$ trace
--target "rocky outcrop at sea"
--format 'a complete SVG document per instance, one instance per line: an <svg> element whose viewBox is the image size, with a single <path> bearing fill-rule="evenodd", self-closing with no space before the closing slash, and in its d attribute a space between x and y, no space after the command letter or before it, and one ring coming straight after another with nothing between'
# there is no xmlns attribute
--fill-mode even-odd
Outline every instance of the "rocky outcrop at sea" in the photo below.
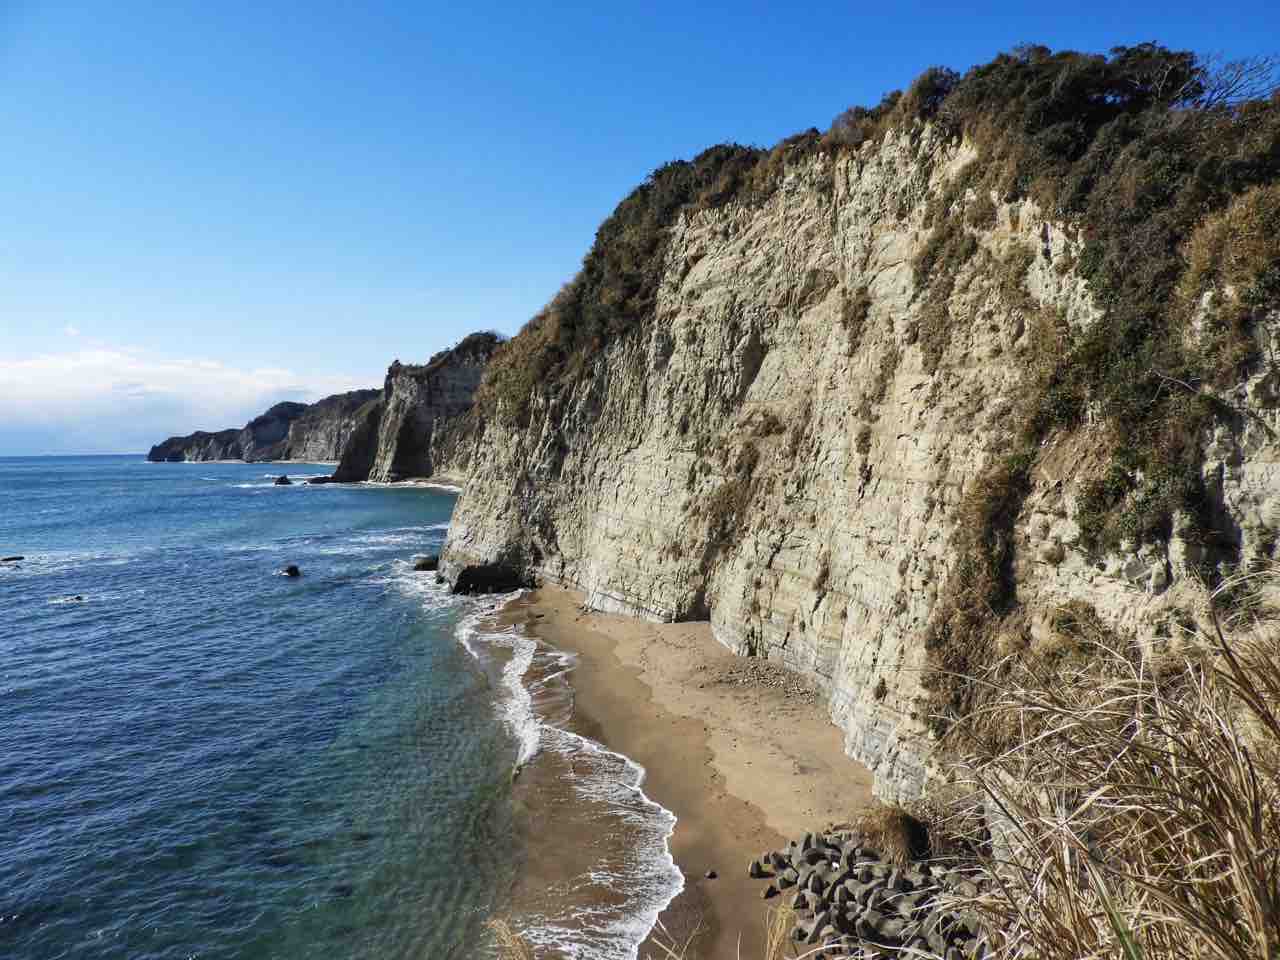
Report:
<svg viewBox="0 0 1280 960"><path fill-rule="evenodd" d="M242 428L170 438L152 448L147 459L157 462L220 460L270 461L275 460L338 461L338 468L325 482L394 482L440 476L459 479L467 474L477 437L476 421L471 417L475 393L488 363L501 339L494 333L474 333L420 365L392 363L382 390L360 390L332 396L310 405L289 402L277 404Z"/></svg>

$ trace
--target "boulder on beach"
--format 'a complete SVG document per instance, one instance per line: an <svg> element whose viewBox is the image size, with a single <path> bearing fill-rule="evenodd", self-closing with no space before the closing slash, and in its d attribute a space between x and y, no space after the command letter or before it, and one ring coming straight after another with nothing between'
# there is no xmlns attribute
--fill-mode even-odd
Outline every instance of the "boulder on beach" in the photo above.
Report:
<svg viewBox="0 0 1280 960"><path fill-rule="evenodd" d="M300 569L297 565L291 564L285 567L282 572L285 577L299 577L301 573Z"/></svg>
<svg viewBox="0 0 1280 960"><path fill-rule="evenodd" d="M415 561L413 570L417 572L433 572L438 570L439 566L439 556L435 554L419 557Z"/></svg>
<svg viewBox="0 0 1280 960"><path fill-rule="evenodd" d="M292 485L293 481L290 480L288 476L281 474L273 481L274 485Z"/></svg>
<svg viewBox="0 0 1280 960"><path fill-rule="evenodd" d="M469 595L511 592L522 588L535 586L530 577L512 565L501 563L467 566L460 571L451 589L454 594Z"/></svg>

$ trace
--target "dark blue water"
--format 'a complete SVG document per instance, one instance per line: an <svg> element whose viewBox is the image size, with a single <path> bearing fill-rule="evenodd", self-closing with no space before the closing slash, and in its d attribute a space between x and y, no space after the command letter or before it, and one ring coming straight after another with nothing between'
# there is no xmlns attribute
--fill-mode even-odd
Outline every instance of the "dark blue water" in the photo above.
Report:
<svg viewBox="0 0 1280 960"><path fill-rule="evenodd" d="M0 568L0 958L465 957L479 955L484 922L511 886L510 774L515 742L504 724L492 681L454 637L457 626L476 609L447 596L430 575L411 572L412 556L438 549L452 509L453 495L419 488L272 486L263 464L146 464L136 457L0 459L0 555L24 554L27 560ZM276 575L287 562L302 567L299 580ZM290 465L295 478L328 470Z"/></svg>

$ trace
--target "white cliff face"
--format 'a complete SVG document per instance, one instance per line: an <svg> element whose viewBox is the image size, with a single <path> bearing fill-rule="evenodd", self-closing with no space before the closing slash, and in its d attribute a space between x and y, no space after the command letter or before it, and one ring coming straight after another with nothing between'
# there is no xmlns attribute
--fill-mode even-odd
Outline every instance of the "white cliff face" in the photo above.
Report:
<svg viewBox="0 0 1280 960"><path fill-rule="evenodd" d="M943 333L926 333L925 298L913 279L912 259L926 241L925 210L974 154L925 132L898 136L836 160L819 155L790 170L778 191L758 208L734 203L681 220L674 228L654 322L594 357L585 376L557 400L537 395L528 428L485 423L451 527L442 565L450 579L471 565L505 563L584 590L592 607L664 620L709 617L718 640L735 651L779 659L822 683L848 752L876 772L878 792L889 799L920 793L932 767L919 679L925 666L924 631L955 562L948 545L962 496L1006 446L1024 360L1044 344L1031 307L1053 307L1065 323L1084 327L1097 315L1083 282L1068 266L1076 247L1068 232L1041 220L1029 203L997 206L995 221L972 231L980 250L958 272ZM1089 602L1104 620L1130 626L1163 610L1194 556L1179 538L1160 556L1128 554L1090 563L1071 517L1082 484L1091 478L1101 441L1086 427L1045 444L1015 530L1018 597L1037 633L1052 610L1070 599ZM1215 436L1208 471L1247 554L1271 550L1278 502L1276 385L1249 385L1239 430ZM940 354L935 368L926 355L925 338ZM1012 290L1004 264L1020 264Z"/></svg>

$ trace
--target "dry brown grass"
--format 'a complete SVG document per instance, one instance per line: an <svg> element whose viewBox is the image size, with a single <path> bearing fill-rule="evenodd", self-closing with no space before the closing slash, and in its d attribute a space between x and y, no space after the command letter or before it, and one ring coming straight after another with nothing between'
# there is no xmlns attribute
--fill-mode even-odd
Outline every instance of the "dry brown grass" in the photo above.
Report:
<svg viewBox="0 0 1280 960"><path fill-rule="evenodd" d="M929 855L929 833L924 823L899 806L877 802L874 806L860 814L847 828L848 832L860 836L864 844L877 850L883 859L901 866L911 860L924 858Z"/></svg>
<svg viewBox="0 0 1280 960"><path fill-rule="evenodd" d="M1240 297L1247 298L1254 287L1276 269L1280 254L1280 237L1275 229L1280 216L1280 183L1251 189L1235 199L1224 211L1206 218L1193 233L1183 253L1189 265L1180 282L1179 292L1185 298L1195 301L1206 289L1231 285Z"/></svg>
<svg viewBox="0 0 1280 960"><path fill-rule="evenodd" d="M686 924L687 928L678 932L668 928L660 917L648 940L658 951L656 955L652 953L647 954L645 960L696 960L697 953L694 947L696 939L706 931L701 916L694 917L692 924Z"/></svg>
<svg viewBox="0 0 1280 960"><path fill-rule="evenodd" d="M765 948L763 960L782 960L786 955L788 949L792 944L790 933L795 921L795 914L792 908L785 906L779 906L768 911L766 922Z"/></svg>
<svg viewBox="0 0 1280 960"><path fill-rule="evenodd" d="M998 956L1067 960L1102 957L1273 960L1280 956L1280 628L1264 597L1279 577L1274 571L1228 580L1205 604L1206 617L1188 636L1130 641L1089 631L1095 650L1074 669L1055 671L1052 682L1026 664L1000 681L983 714L1019 720L1023 735L1004 750L969 757L962 766L983 805L994 837L982 866L990 885L975 906L985 919ZM1217 610L1229 597L1234 614Z"/></svg>

